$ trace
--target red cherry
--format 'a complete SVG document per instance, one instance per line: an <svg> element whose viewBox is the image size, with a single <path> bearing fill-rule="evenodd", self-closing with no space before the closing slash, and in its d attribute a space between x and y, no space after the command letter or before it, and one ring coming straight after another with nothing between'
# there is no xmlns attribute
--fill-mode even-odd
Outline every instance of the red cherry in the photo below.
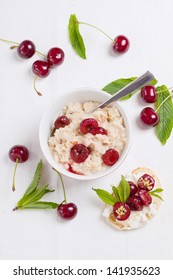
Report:
<svg viewBox="0 0 173 280"><path fill-rule="evenodd" d="M154 103L157 99L157 95L155 87L150 85L148 85L144 87L141 90L141 97L148 103Z"/></svg>
<svg viewBox="0 0 173 280"><path fill-rule="evenodd" d="M57 209L59 216L64 219L73 219L77 214L77 210L78 212L77 206L73 203L68 203L66 204L60 204Z"/></svg>
<svg viewBox="0 0 173 280"><path fill-rule="evenodd" d="M114 165L118 160L119 158L119 154L116 150L112 149L109 149L109 151L108 149L102 157L103 161L105 165L110 166Z"/></svg>
<svg viewBox="0 0 173 280"><path fill-rule="evenodd" d="M143 189L149 191L150 191L154 188L155 182L154 178L148 174L145 174L139 178L137 182L138 186L139 189Z"/></svg>
<svg viewBox="0 0 173 280"><path fill-rule="evenodd" d="M32 70L35 75L41 78L44 78L48 76L50 72L49 64L45 61L38 60L34 62L32 66Z"/></svg>
<svg viewBox="0 0 173 280"><path fill-rule="evenodd" d="M15 165L13 177L12 188L13 192L15 189L15 179L16 171L18 163L22 163L27 161L29 157L29 152L27 148L25 146L21 145L16 145L12 147L9 151L9 157L12 161L16 163Z"/></svg>
<svg viewBox="0 0 173 280"><path fill-rule="evenodd" d="M130 194L136 194L138 190L138 188L135 183L131 182L133 181L128 181L128 182L130 186Z"/></svg>
<svg viewBox="0 0 173 280"><path fill-rule="evenodd" d="M21 145L16 145L12 147L9 151L9 157L12 161L16 162L17 159L19 163L22 163L28 160L29 156L29 152L27 148L25 146Z"/></svg>
<svg viewBox="0 0 173 280"><path fill-rule="evenodd" d="M84 119L80 124L80 131L84 134L88 133L88 131L89 133L91 129L94 128L98 127L98 123L97 120L96 120L92 118L87 118L89 119Z"/></svg>
<svg viewBox="0 0 173 280"><path fill-rule="evenodd" d="M63 62L64 58L64 53L62 49L55 47L53 48L51 48L48 53L47 56L47 60L50 68L51 68L55 67L59 65Z"/></svg>
<svg viewBox="0 0 173 280"><path fill-rule="evenodd" d="M88 132L94 135L98 134L107 135L107 130L102 127L97 127L93 128Z"/></svg>
<svg viewBox="0 0 173 280"><path fill-rule="evenodd" d="M17 48L17 52L20 57L26 59L30 58L35 54L36 50L35 46L33 42L29 40L25 40L21 42Z"/></svg>
<svg viewBox="0 0 173 280"><path fill-rule="evenodd" d="M63 115L61 116L59 116L54 123L54 125L56 129L62 128L70 124L70 121L67 116Z"/></svg>
<svg viewBox="0 0 173 280"><path fill-rule="evenodd" d="M140 197L136 195L131 195L126 202L127 203L131 210L136 211L141 211L143 207L143 205L142 201Z"/></svg>
<svg viewBox="0 0 173 280"><path fill-rule="evenodd" d="M122 221L127 220L130 215L130 208L126 203L120 202L116 202L113 207L113 213L116 219Z"/></svg>
<svg viewBox="0 0 173 280"><path fill-rule="evenodd" d="M142 189L140 190L139 190L138 194L140 198L145 206L149 206L152 202L152 198L148 191Z"/></svg>
<svg viewBox="0 0 173 280"><path fill-rule="evenodd" d="M128 38L122 35L117 36L114 40L113 45L113 51L117 53L123 53L127 52L130 46L130 42L129 42Z"/></svg>
<svg viewBox="0 0 173 280"><path fill-rule="evenodd" d="M77 163L81 163L83 162L88 158L90 151L85 145L81 144L77 144L71 148L70 153L72 159Z"/></svg>
<svg viewBox="0 0 173 280"><path fill-rule="evenodd" d="M159 122L159 116L151 107L147 107L145 108L141 111L140 118L143 123L148 126L156 126Z"/></svg>

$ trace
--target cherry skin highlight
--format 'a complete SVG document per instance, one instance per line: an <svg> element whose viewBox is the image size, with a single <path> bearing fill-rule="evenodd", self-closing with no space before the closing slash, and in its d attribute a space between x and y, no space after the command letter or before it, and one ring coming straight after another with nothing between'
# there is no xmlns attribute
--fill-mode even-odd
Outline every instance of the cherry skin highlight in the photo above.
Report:
<svg viewBox="0 0 173 280"><path fill-rule="evenodd" d="M16 145L12 147L9 151L9 158L14 162L16 162L17 159L19 163L22 163L28 160L29 156L29 152L27 148L25 146L21 145Z"/></svg>
<svg viewBox="0 0 173 280"><path fill-rule="evenodd" d="M114 39L113 46L113 51L116 53L123 53L127 52L130 46L130 42L129 42L128 38L123 35L119 35Z"/></svg>
<svg viewBox="0 0 173 280"><path fill-rule="evenodd" d="M47 56L47 61L49 65L50 68L54 68L54 67L58 66L63 63L65 54L64 53L62 49L55 47L53 48L51 48L48 53Z"/></svg>
<svg viewBox="0 0 173 280"><path fill-rule="evenodd" d="M57 209L57 211L60 217L64 219L72 219L76 216L78 211L77 206L73 203L68 203L66 204L60 204Z"/></svg>
<svg viewBox="0 0 173 280"><path fill-rule="evenodd" d="M29 59L30 58L35 54L36 50L35 46L33 42L29 40L25 40L21 42L17 48L17 52L20 57L25 59Z"/></svg>
<svg viewBox="0 0 173 280"><path fill-rule="evenodd" d="M85 145L81 144L77 144L73 146L70 151L70 155L73 160L77 163L81 163L85 161L88 158L90 151Z"/></svg>
<svg viewBox="0 0 173 280"><path fill-rule="evenodd" d="M140 198L142 201L142 202L145 206L149 206L152 202L152 198L148 191L142 189L140 190L139 190L138 194Z"/></svg>
<svg viewBox="0 0 173 280"><path fill-rule="evenodd" d="M136 195L131 195L126 202L130 208L131 210L136 211L141 211L143 208L143 203L140 197Z"/></svg>
<svg viewBox="0 0 173 280"><path fill-rule="evenodd" d="M157 99L157 95L155 87L150 85L148 85L144 87L141 90L141 96L144 100L145 102L150 103L154 103Z"/></svg>
<svg viewBox="0 0 173 280"><path fill-rule="evenodd" d="M154 127L155 126L159 123L159 116L151 107L147 107L143 109L140 114L140 118L143 124L145 124L145 125Z"/></svg>
<svg viewBox="0 0 173 280"><path fill-rule="evenodd" d="M136 194L138 190L138 188L135 183L131 182L133 181L128 181L128 182L130 186L130 194L133 195L131 194Z"/></svg>
<svg viewBox="0 0 173 280"><path fill-rule="evenodd" d="M94 135L99 134L103 135L107 135L107 130L102 127L97 127L93 128L88 132Z"/></svg>
<svg viewBox="0 0 173 280"><path fill-rule="evenodd" d="M50 72L49 64L46 61L38 60L34 62L32 66L32 70L35 75L41 78L44 78L48 76Z"/></svg>

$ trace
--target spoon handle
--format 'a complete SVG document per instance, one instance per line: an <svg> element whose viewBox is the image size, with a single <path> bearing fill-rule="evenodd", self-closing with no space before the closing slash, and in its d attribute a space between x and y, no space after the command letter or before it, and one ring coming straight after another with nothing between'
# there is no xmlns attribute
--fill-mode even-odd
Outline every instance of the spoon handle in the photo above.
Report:
<svg viewBox="0 0 173 280"><path fill-rule="evenodd" d="M96 108L92 111L93 113L96 109L100 108L103 108L107 106L109 104L116 101L138 89L142 87L156 78L154 78L153 74L148 71L147 72L143 74L143 75L139 77L129 84L120 90L112 97L105 102L102 103Z"/></svg>

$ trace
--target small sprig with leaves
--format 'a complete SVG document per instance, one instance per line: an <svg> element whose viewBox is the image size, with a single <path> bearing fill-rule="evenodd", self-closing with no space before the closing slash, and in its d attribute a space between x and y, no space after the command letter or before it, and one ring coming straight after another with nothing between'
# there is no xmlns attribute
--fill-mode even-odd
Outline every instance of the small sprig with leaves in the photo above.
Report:
<svg viewBox="0 0 173 280"><path fill-rule="evenodd" d="M34 209L55 209L60 205L54 202L40 201L41 198L46 194L50 192L54 192L54 190L50 190L48 187L48 184L47 184L43 186L38 186L40 181L43 166L42 159L38 164L33 178L32 181L27 189L24 194L22 198L18 201L17 206L12 210L14 211L15 210Z"/></svg>
<svg viewBox="0 0 173 280"><path fill-rule="evenodd" d="M77 210L77 206L73 203L67 203L65 188L65 187L62 176L57 170L53 168L53 169L58 175L60 179L62 187L64 198L62 202L58 204L55 202L40 201L41 198L46 194L50 192L54 192L54 190L52 190L48 189L48 184L47 184L43 186L38 186L40 181L40 180L43 167L42 159L38 164L32 181L27 189L24 194L22 198L18 201L17 205L13 210L13 211L17 210L32 209L57 209L57 212L61 218L69 220L69 219L73 219L77 214L78 208Z"/></svg>

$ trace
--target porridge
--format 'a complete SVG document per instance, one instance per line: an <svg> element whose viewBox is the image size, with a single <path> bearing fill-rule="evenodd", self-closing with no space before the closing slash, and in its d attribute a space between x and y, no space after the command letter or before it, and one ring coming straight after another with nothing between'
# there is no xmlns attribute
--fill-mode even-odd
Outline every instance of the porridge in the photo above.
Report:
<svg viewBox="0 0 173 280"><path fill-rule="evenodd" d="M65 107L61 115L55 120L54 127L52 134L48 141L49 148L53 157L56 162L61 164L67 170L74 173L84 175L88 175L105 170L107 168L115 164L118 160L125 147L127 139L127 130L124 124L124 120L115 105L109 106L103 109L98 109L90 114L88 113L98 106L99 102L87 101L89 102L79 103L78 102L72 103Z"/></svg>

